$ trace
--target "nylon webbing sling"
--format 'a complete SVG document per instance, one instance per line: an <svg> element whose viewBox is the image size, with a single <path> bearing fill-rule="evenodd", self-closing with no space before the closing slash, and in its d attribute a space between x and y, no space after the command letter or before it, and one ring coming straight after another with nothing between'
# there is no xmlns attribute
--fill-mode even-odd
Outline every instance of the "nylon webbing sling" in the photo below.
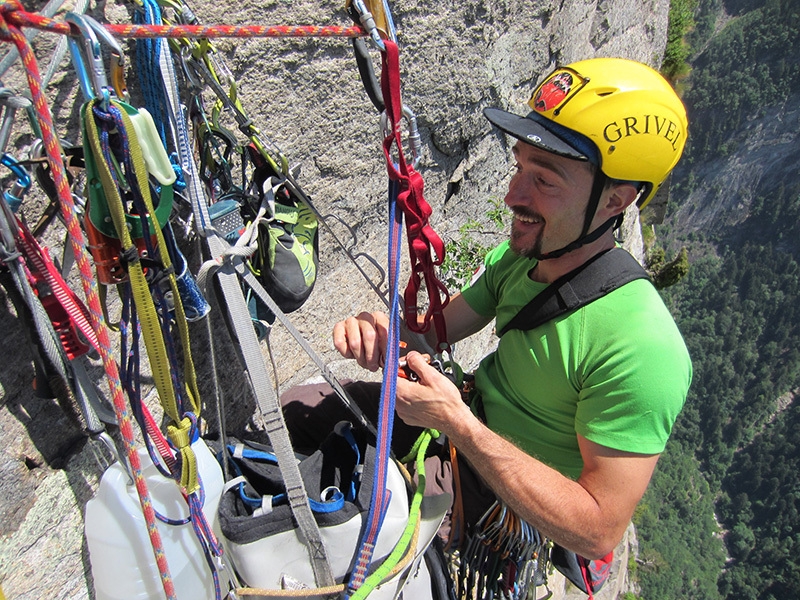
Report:
<svg viewBox="0 0 800 600"><path fill-rule="evenodd" d="M419 282L418 271L421 264L429 266L434 281L426 280L431 298L431 307L425 319L433 318L438 334L446 336L441 311L443 307L438 291L442 286L432 271L433 264L430 258L430 245L433 244L440 259L445 253L437 246L442 242L426 222L431 210L422 197L422 179L405 160L400 133L400 122L404 116L400 93L399 53L397 45L389 40L384 40L383 65L381 83L388 124L383 145L390 183L389 205L391 223L388 248L390 301L389 310L389 328L379 409L377 455L373 477L373 495L355 566L348 583L347 597L353 596L365 582L389 499L386 484L388 462L391 458L391 446L399 357L399 329L400 321L398 291L401 227L404 214L408 218L407 226L412 265L412 278L406 291L406 319L412 318L409 293L413 294L413 321L417 319L416 302L417 290L412 283ZM397 153L397 167L392 156L393 146ZM447 337L438 337L441 344Z"/></svg>
<svg viewBox="0 0 800 600"><path fill-rule="evenodd" d="M313 516L279 403L267 370L245 300L240 287L233 261L223 261L216 273L246 367L246 371L263 420L266 432L275 451L291 509L300 530L307 543L317 586L332 586L335 582L327 557L327 553L317 524ZM179 157L187 185L187 192L191 200L198 230L205 236L212 257L222 256L229 246L211 226L202 183L193 160L191 141L174 83L174 77L170 77L166 91L176 135Z"/></svg>
<svg viewBox="0 0 800 600"><path fill-rule="evenodd" d="M170 439L182 455L181 486L190 494L198 489L196 458L190 445L191 439L189 433L193 423L183 415L179 406L169 367L169 361L159 319L139 257L137 248L131 237L126 221L124 204L109 166L110 158L101 159L108 151L101 139L101 134L95 118L95 109L103 111L102 104L106 101L94 100L85 105L83 111L85 134L91 148L107 200L109 212L122 245L122 252L128 259L128 273L135 303L142 322L142 331L159 397L165 412L173 422L168 428ZM148 175L141 148L135 138L128 133L135 130L124 106L113 100L108 100L108 113L116 116L118 135L127 137L135 176L144 203L153 222L153 232L161 249L160 256L174 299L175 318L184 351L185 396L194 414L200 415L199 396L185 317L160 226L155 219L155 210L150 199Z"/></svg>
<svg viewBox="0 0 800 600"><path fill-rule="evenodd" d="M36 239L22 223L18 223L18 232L21 245L26 256L40 273L76 327L93 348L97 349L99 345L96 334L89 321L88 311L75 293L70 289L46 252L40 245Z"/></svg>
<svg viewBox="0 0 800 600"><path fill-rule="evenodd" d="M628 252L620 248L613 248L594 257L576 269L566 274L552 283L520 310L499 333L498 338L513 329L530 330L556 317L586 305L631 281L639 279L649 279L649 275Z"/></svg>
<svg viewBox="0 0 800 600"><path fill-rule="evenodd" d="M445 255L444 243L428 222L433 210L423 196L424 182L422 177L404 158L400 133L400 125L405 113L401 100L399 56L397 45L393 42L386 42L386 51L382 53L381 87L391 131L385 138L383 145L390 180L399 182L397 202L405 217L411 274L404 293L404 312L406 325L411 332L426 333L433 324L437 339L437 352L450 352L443 311L449 301L448 289L437 277L434 267L442 265ZM418 296L423 280L428 294L429 304L420 324L418 318ZM392 159L392 146L397 146L397 166Z"/></svg>

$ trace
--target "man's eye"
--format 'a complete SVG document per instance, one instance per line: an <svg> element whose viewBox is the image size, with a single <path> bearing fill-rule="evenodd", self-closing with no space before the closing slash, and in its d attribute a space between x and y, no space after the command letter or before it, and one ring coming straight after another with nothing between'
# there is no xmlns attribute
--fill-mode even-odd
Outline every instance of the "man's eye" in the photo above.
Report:
<svg viewBox="0 0 800 600"><path fill-rule="evenodd" d="M553 184L541 177L538 177L537 179L540 185L544 187L549 187L547 188L555 187L554 184Z"/></svg>

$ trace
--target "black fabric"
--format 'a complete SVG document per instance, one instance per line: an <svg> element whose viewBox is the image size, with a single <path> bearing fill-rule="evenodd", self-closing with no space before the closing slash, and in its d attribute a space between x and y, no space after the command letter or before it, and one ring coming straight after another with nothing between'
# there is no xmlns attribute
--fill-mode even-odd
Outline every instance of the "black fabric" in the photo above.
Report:
<svg viewBox="0 0 800 600"><path fill-rule="evenodd" d="M445 555L442 540L436 535L424 554L424 558L431 580L431 586L432 600L457 600L455 589L451 578L448 564L448 560Z"/></svg>
<svg viewBox="0 0 800 600"><path fill-rule="evenodd" d="M558 545L554 545L550 554L551 561L554 567L583 592L590 595L600 590L610 574L610 568L613 557L613 552L599 560L591 561L577 554Z"/></svg>
<svg viewBox="0 0 800 600"><path fill-rule="evenodd" d="M629 282L639 279L649 279L648 274L630 254L621 248L614 248L597 255L576 269L566 274L551 284L519 311L499 333L500 337L514 329L526 331L537 327L561 315L575 310L592 302Z"/></svg>
<svg viewBox="0 0 800 600"><path fill-rule="evenodd" d="M219 507L220 528L227 539L240 544L250 543L278 533L291 530L296 527L289 504L276 505L269 514L254 517L252 507L243 502L235 489L222 495ZM309 497L319 498L322 491L329 486L335 486L343 491L347 488L356 465L354 453L344 438L332 432L316 452L306 457L302 457L299 468ZM246 490L249 496L276 495L286 492L277 464L242 458L234 459L226 452L227 460L234 461L247 481ZM320 527L329 527L343 523L368 509L372 491L372 477L362 476L354 502L345 501L343 508L331 513L313 513ZM364 463L364 474L371 474L375 461L375 450L374 441L367 442L367 433L354 429L353 433ZM272 447L252 441L243 441L246 448L272 453ZM239 443L235 438L228 438L228 445Z"/></svg>

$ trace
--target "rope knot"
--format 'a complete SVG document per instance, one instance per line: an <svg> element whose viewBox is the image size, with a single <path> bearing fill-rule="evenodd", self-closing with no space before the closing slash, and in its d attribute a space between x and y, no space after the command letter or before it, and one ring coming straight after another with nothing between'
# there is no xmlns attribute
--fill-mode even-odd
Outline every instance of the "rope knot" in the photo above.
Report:
<svg viewBox="0 0 800 600"><path fill-rule="evenodd" d="M8 42L14 41L13 36L7 21L7 16L19 11L23 11L23 8L21 4L18 0L0 0L0 40Z"/></svg>
<svg viewBox="0 0 800 600"><path fill-rule="evenodd" d="M198 490L200 486L198 476L197 460L191 444L196 435L197 418L191 413L187 413L178 425L168 425L167 430L170 441L180 454L180 485L187 495L191 494Z"/></svg>

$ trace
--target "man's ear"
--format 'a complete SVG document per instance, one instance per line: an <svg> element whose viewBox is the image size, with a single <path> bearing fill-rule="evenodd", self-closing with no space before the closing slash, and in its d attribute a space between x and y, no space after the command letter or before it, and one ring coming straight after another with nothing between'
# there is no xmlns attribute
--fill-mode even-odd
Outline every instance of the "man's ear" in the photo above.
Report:
<svg viewBox="0 0 800 600"><path fill-rule="evenodd" d="M639 194L639 188L633 183L614 183L606 190L605 197L605 201L601 203L601 209L604 213L603 220L622 214L628 206L636 200Z"/></svg>

